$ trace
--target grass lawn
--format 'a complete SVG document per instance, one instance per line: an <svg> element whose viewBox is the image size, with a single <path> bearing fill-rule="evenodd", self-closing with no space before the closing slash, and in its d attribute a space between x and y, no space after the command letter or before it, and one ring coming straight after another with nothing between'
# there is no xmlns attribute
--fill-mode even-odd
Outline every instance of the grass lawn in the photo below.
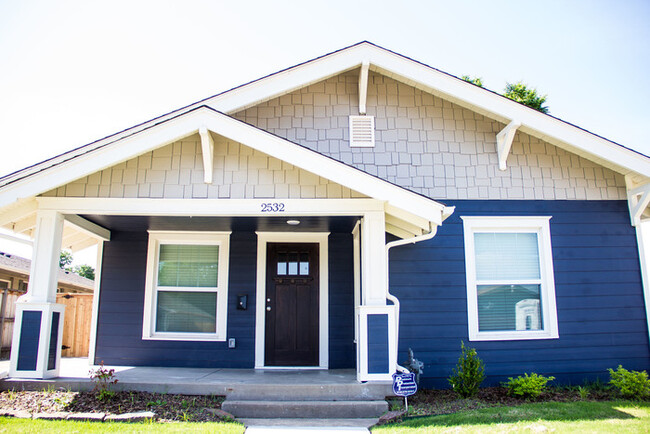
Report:
<svg viewBox="0 0 650 434"><path fill-rule="evenodd" d="M88 432L93 433L119 432L140 433L150 432L163 433L189 432L196 433L215 433L242 434L245 429L243 425L231 422L214 422L194 423L188 422L164 423L146 422L142 423L90 422L66 421L53 421L7 418L0 417L0 433L84 433Z"/></svg>
<svg viewBox="0 0 650 434"><path fill-rule="evenodd" d="M531 432L551 431L555 432L628 433L650 432L650 402L612 401L599 402L583 401L579 402L552 402L524 404L510 407L494 407L460 412L453 414L411 418L399 423L372 428L372 432L378 434L398 433L465 432L497 433L508 432Z"/></svg>

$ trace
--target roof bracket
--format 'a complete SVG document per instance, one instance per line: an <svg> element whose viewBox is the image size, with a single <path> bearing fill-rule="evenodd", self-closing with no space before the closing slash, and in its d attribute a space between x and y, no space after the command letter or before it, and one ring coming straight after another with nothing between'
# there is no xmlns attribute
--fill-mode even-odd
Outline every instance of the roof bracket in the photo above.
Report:
<svg viewBox="0 0 650 434"><path fill-rule="evenodd" d="M497 141L497 152L498 156L499 168L501 171L505 171L507 167L506 162L508 156L511 148L516 130L521 126L521 122L517 120L512 120L502 131L498 133L496 137Z"/></svg>
<svg viewBox="0 0 650 434"><path fill-rule="evenodd" d="M204 183L208 184L212 184L213 174L213 162L214 146L214 142L210 133L206 127L203 126L199 128L199 134L201 138L201 143L203 159L204 175Z"/></svg>
<svg viewBox="0 0 650 434"><path fill-rule="evenodd" d="M626 180L628 200L628 204L630 213L631 223L633 226L637 226L645 219L650 219L648 215L648 207L650 204L650 180L645 179L645 183L633 180L628 174ZM646 218L643 219L645 213Z"/></svg>
<svg viewBox="0 0 650 434"><path fill-rule="evenodd" d="M367 96L368 80L369 66L370 64L368 60L364 60L361 65L361 68L359 76L359 115L365 115L367 110L366 109Z"/></svg>

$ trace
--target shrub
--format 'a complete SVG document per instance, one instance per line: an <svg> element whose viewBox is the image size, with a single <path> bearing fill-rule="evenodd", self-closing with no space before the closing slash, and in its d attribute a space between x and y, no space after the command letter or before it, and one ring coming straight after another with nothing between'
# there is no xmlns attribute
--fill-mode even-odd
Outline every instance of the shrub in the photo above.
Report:
<svg viewBox="0 0 650 434"><path fill-rule="evenodd" d="M465 347L464 342L461 341L461 355L451 377L448 380L454 391L464 398L475 396L479 388L485 377L484 372L484 362L478 357L475 349Z"/></svg>
<svg viewBox="0 0 650 434"><path fill-rule="evenodd" d="M644 398L650 396L650 382L646 371L629 371L623 368L620 364L615 372L612 368L608 369L611 378L609 383L616 388L623 397L638 399Z"/></svg>
<svg viewBox="0 0 650 434"><path fill-rule="evenodd" d="M508 393L511 395L517 395L529 399L537 399L545 389L548 382L552 381L556 378L552 376L546 377L532 372L529 376L526 372L523 376L519 376L516 378L509 377L507 382L504 384L508 389Z"/></svg>
<svg viewBox="0 0 650 434"><path fill-rule="evenodd" d="M103 401L112 398L116 392L110 391L110 386L117 383L118 379L115 376L115 369L105 369L103 361L97 369L90 369L90 378L95 384L93 391L95 392L97 398Z"/></svg>

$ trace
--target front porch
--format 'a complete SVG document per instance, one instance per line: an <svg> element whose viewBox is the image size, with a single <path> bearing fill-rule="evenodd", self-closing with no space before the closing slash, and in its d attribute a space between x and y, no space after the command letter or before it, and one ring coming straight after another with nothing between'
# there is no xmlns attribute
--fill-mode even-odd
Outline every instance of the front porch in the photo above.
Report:
<svg viewBox="0 0 650 434"><path fill-rule="evenodd" d="M180 368L136 366L106 366L107 369L115 369L115 376L119 381L113 388L117 391L143 391L157 393L201 395L222 395L232 399L238 399L254 396L260 399L269 398L277 398L279 394L298 400L311 396L317 392L335 395L342 400L366 397L381 399L392 394L391 383L357 383L355 369L327 370L270 370L246 369ZM58 377L48 379L8 378L9 360L0 362L0 390L42 390L50 388L80 391L92 390L94 385L90 378L90 370L97 367L89 364L88 358L62 358Z"/></svg>

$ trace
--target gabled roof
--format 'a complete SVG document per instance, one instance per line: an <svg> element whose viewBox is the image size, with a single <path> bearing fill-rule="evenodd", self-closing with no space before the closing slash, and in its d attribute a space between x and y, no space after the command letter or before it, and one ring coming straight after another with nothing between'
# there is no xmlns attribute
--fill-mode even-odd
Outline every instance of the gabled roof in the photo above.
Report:
<svg viewBox="0 0 650 434"><path fill-rule="evenodd" d="M486 89L482 88L426 65L365 41L275 73L224 92L87 145L78 148L4 177L0 179L0 193L7 190L10 185L31 178L44 171L49 171L62 164L77 166L76 160L85 160L85 156L97 152L106 153L105 148L169 122L194 110L209 108L223 115L236 113L244 109L347 71L357 69L365 62L370 63L370 69L506 124L515 121L522 125L518 129L625 175L630 174L650 175L650 158L644 155L551 116L537 111ZM46 185L49 189L63 184L57 182ZM159 140L169 143L169 138L159 136ZM11 203L1 199L0 206ZM16 196L11 200L16 200L24 196Z"/></svg>
<svg viewBox="0 0 650 434"><path fill-rule="evenodd" d="M36 171L0 186L0 207L7 206L25 198L29 198L51 189L96 172L196 133L203 128L342 185L373 198L385 201L390 206L439 225L454 210L431 199L386 181L334 159L243 122L206 106L201 106L186 109L172 117L138 131L69 158L40 171Z"/></svg>

